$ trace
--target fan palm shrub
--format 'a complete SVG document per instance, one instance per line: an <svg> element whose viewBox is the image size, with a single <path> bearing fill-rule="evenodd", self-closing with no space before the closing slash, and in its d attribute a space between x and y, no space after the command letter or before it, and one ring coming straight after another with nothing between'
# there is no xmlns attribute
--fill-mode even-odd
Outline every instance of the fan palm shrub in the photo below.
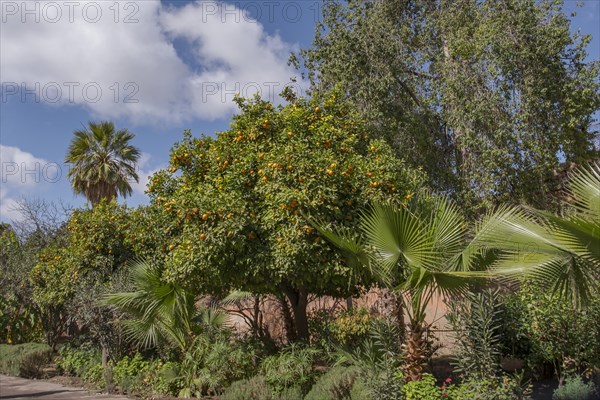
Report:
<svg viewBox="0 0 600 400"><path fill-rule="evenodd" d="M141 348L146 348L156 346L163 341L176 345L183 354L187 351L195 336L204 331L209 332L223 327L227 321L227 315L215 309L199 307L195 293L177 284L165 282L162 278L160 268L143 261L137 261L131 266L129 279L134 291L111 294L104 298L103 303L107 305L111 305L130 315L130 319L123 321L125 333Z"/></svg>
<svg viewBox="0 0 600 400"><path fill-rule="evenodd" d="M413 207L377 204L363 214L359 223L359 232L354 232L325 225L317 222L313 223L322 235L346 254L349 264L357 268L369 268L380 277L381 281L400 294L408 317L408 329L405 346L405 378L410 381L420 379L427 360L429 345L426 336L428 325L426 321L426 309L436 293L450 297L464 295L469 289L469 285L478 278L469 272L486 268L495 258L495 254L482 247L470 246L468 226L458 207L446 198L441 197L416 203Z"/></svg>

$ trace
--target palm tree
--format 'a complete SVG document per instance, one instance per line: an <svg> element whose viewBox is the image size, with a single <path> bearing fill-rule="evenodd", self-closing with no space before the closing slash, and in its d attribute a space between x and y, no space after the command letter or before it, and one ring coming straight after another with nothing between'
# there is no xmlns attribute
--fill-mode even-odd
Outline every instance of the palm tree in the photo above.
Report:
<svg viewBox="0 0 600 400"><path fill-rule="evenodd" d="M600 288L600 166L592 163L589 167L583 168L571 175L566 192L566 211L561 216L524 206L504 206L484 220L479 229L475 240L478 244L502 250L502 256L491 270L492 275L501 277L534 279L546 285L562 296L571 299L575 305L585 305Z"/></svg>
<svg viewBox="0 0 600 400"><path fill-rule="evenodd" d="M83 194L94 206L103 199L114 199L119 194L125 197L133 192L129 180L140 181L134 167L139 157L140 151L129 143L135 136L126 129L116 131L114 123L105 121L98 123L90 122L87 129L74 131L75 136L70 145L64 162L73 164L67 175L71 182L71 186L76 194Z"/></svg>
<svg viewBox="0 0 600 400"><path fill-rule="evenodd" d="M129 278L134 291L111 294L103 299L104 305L111 305L130 315L131 319L124 321L125 332L139 347L144 348L155 346L164 341L176 345L182 353L186 351L196 335L203 329L218 329L223 327L227 321L227 315L213 308L201 308L197 306L196 296L190 291L177 284L164 282L159 268L143 261L137 261L131 266Z"/></svg>
<svg viewBox="0 0 600 400"><path fill-rule="evenodd" d="M321 234L345 253L351 265L360 268L368 267L396 292L400 295L409 320L405 349L405 372L407 380L420 380L427 359L428 346L425 335L428 327L425 321L427 306L436 293L451 296L464 295L475 278L469 271L484 268L494 259L494 255L482 248L469 246L467 242L468 232L466 223L457 207L445 198L436 198L428 205L424 202L412 209L385 204L376 204L361 217L358 234L342 229L329 229L318 223L314 224Z"/></svg>

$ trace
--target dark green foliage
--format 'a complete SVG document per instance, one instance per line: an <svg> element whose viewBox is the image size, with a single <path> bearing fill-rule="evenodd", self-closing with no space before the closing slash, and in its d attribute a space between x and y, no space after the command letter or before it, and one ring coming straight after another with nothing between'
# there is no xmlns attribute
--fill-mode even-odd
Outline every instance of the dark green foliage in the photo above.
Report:
<svg viewBox="0 0 600 400"><path fill-rule="evenodd" d="M39 343L25 343L16 345L0 345L0 373L15 376L20 376L26 378L41 378L43 368L47 366L51 358L51 350L48 345Z"/></svg>
<svg viewBox="0 0 600 400"><path fill-rule="evenodd" d="M422 380L416 381L408 382L403 386L402 391L406 400L436 400L442 398L442 392L439 387L436 386L435 378L430 374L423 374Z"/></svg>
<svg viewBox="0 0 600 400"><path fill-rule="evenodd" d="M114 382L120 389L122 393L130 394L135 391L135 387L139 380L148 370L150 362L144 359L140 353L136 353L132 358L126 356L117 362L112 369L112 377Z"/></svg>
<svg viewBox="0 0 600 400"><path fill-rule="evenodd" d="M34 304L21 302L15 298L6 298L0 294L0 343L8 343L13 344L18 343L29 342L35 340L39 340L43 338L42 324L40 312Z"/></svg>
<svg viewBox="0 0 600 400"><path fill-rule="evenodd" d="M454 299L449 302L450 311L446 316L455 334L455 371L462 374L468 379L478 379L493 378L500 372L502 327L500 315L501 311L499 302L500 296L497 290L488 289L477 293L470 293L466 299Z"/></svg>
<svg viewBox="0 0 600 400"><path fill-rule="evenodd" d="M402 398L402 387L405 381L401 368L403 363L401 348L398 338L400 337L397 325L389 320L377 319L372 322L369 332L369 336L354 348L347 349L339 348L334 356L336 360L336 366L344 365L352 367L361 372L352 386L350 395L352 399L372 399L393 400Z"/></svg>
<svg viewBox="0 0 600 400"><path fill-rule="evenodd" d="M554 391L552 398L552 400L590 400L597 399L597 396L600 395L596 386L592 381L584 383L581 377L575 375L575 377L566 379L565 383Z"/></svg>

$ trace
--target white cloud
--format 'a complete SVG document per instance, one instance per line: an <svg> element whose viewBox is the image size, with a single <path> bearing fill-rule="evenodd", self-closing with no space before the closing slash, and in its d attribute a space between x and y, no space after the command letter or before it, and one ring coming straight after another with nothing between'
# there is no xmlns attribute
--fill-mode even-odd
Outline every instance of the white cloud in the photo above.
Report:
<svg viewBox="0 0 600 400"><path fill-rule="evenodd" d="M160 170L166 168L166 165L162 164L154 168L150 168L151 154L143 152L142 153L136 167L139 179L139 182L133 181L130 183L134 193L140 195L144 195L149 181L149 177Z"/></svg>
<svg viewBox="0 0 600 400"><path fill-rule="evenodd" d="M2 189L0 192L0 220L6 220L15 219L19 216L13 211L15 200L31 193L47 189L52 188L52 185L58 184L64 176L63 166L56 163L39 158L30 153L23 151L17 147L7 146L0 144L0 185Z"/></svg>
<svg viewBox="0 0 600 400"><path fill-rule="evenodd" d="M2 2L2 34L0 38L2 81L5 97L20 100L23 92L12 94L20 85L36 94L40 101L62 105L71 103L85 106L98 116L111 118L126 117L137 123L163 121L185 121L193 118L212 119L223 117L233 110L233 91L241 91L243 95L251 95L258 89L265 96L279 93L295 73L285 62L293 47L278 36L267 34L259 23L250 19L242 10L232 11L233 6L228 4L226 13L221 6L209 14L207 5L215 6L215 2L195 2L182 7L167 8L158 1L145 0L134 2L79 1L68 7L69 2ZM179 55L174 45L175 39L185 43L192 53L192 58ZM25 95L29 101L34 101L34 94ZM138 102L124 103L127 94L129 99ZM128 16L132 23L124 23ZM57 6L46 7L51 3Z"/></svg>
<svg viewBox="0 0 600 400"><path fill-rule="evenodd" d="M57 163L48 161L37 157L16 147L0 145L1 182L3 188L2 193L6 193L6 191L12 189L27 190L45 183L55 183L59 181L63 174L62 167Z"/></svg>

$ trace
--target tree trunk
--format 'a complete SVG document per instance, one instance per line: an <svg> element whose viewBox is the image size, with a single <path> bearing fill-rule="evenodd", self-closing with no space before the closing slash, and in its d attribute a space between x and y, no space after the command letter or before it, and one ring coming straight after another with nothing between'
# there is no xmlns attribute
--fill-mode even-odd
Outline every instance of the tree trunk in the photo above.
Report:
<svg viewBox="0 0 600 400"><path fill-rule="evenodd" d="M307 318L308 291L304 288L295 289L290 286L284 286L284 292L290 303L294 319L296 338L297 341L309 342L308 317Z"/></svg>
<svg viewBox="0 0 600 400"><path fill-rule="evenodd" d="M405 346L405 361L404 370L406 381L417 381L421 380L427 361L426 352L426 347L427 345L425 336L426 332L423 322L419 321L411 321L410 326L410 331L408 334Z"/></svg>
<svg viewBox="0 0 600 400"><path fill-rule="evenodd" d="M400 343L404 343L406 339L406 328L404 316L404 304L402 294L398 293L393 293L394 305L394 312L400 337Z"/></svg>
<svg viewBox="0 0 600 400"><path fill-rule="evenodd" d="M102 349L102 353L101 358L102 366L105 371L108 366L109 354L109 350L107 346L104 343L101 345Z"/></svg>
<svg viewBox="0 0 600 400"><path fill-rule="evenodd" d="M292 342L296 341L296 331L294 326L294 322L286 297L282 296L283 297L278 297L281 307L283 318L284 324L284 328L288 342Z"/></svg>

